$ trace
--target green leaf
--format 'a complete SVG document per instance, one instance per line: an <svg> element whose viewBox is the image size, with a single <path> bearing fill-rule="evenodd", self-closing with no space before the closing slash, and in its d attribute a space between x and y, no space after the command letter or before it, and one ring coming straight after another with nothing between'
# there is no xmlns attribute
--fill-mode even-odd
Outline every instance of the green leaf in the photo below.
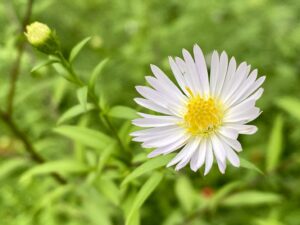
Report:
<svg viewBox="0 0 300 225"><path fill-rule="evenodd" d="M175 191L176 195L179 200L180 204L186 212L190 212L192 211L195 204L196 194L191 182L188 178L184 176L180 176L176 181L175 187Z"/></svg>
<svg viewBox="0 0 300 225"><path fill-rule="evenodd" d="M115 183L110 179L106 178L103 178L99 180L100 185L98 185L98 186L100 190L111 202L117 206L119 205L120 199L120 193L119 189Z"/></svg>
<svg viewBox="0 0 300 225"><path fill-rule="evenodd" d="M84 39L77 44L73 47L70 53L69 60L71 62L73 62L76 57L82 49L87 43L91 38L92 37L88 37Z"/></svg>
<svg viewBox="0 0 300 225"><path fill-rule="evenodd" d="M265 174L255 165L249 161L242 158L240 158L240 167L246 168L252 170L253 170L263 175Z"/></svg>
<svg viewBox="0 0 300 225"><path fill-rule="evenodd" d="M43 196L37 204L35 204L35 209L33 210L37 211L53 203L55 200L60 199L67 193L71 191L71 190L75 187L71 184L67 185L59 186L58 187L54 189L49 192L48 192L44 195Z"/></svg>
<svg viewBox="0 0 300 225"><path fill-rule="evenodd" d="M74 82L74 79L68 71L59 63L54 63L53 65L52 63L53 68L57 71L57 73L67 80L71 82Z"/></svg>
<svg viewBox="0 0 300 225"><path fill-rule="evenodd" d="M40 69L41 68L45 66L50 65L54 63L58 63L60 61L53 59L49 59L45 61L44 61L37 65L33 67L31 71L29 72L33 73Z"/></svg>
<svg viewBox="0 0 300 225"><path fill-rule="evenodd" d="M241 182L237 181L238 182L233 182L226 185L222 187L213 195L211 201L210 199L209 204L210 208L214 210L222 200L223 199L232 191L241 185Z"/></svg>
<svg viewBox="0 0 300 225"><path fill-rule="evenodd" d="M125 106L124 106L118 105L120 106L115 106L111 108L108 112L108 115L111 117L119 118L124 119L134 119L138 117L137 114L136 110L133 109L129 107Z"/></svg>
<svg viewBox="0 0 300 225"><path fill-rule="evenodd" d="M129 182L140 176L144 175L144 174L154 170L158 168L166 165L174 156L174 154L169 154L167 155L151 159L138 167L127 176L126 177L121 184L121 186L123 186Z"/></svg>
<svg viewBox="0 0 300 225"><path fill-rule="evenodd" d="M155 189L161 181L163 177L164 176L160 173L154 173L145 183L137 194L130 209L128 214L126 218L126 225L131 225L135 214L138 211L145 201Z"/></svg>
<svg viewBox="0 0 300 225"><path fill-rule="evenodd" d="M83 109L82 105L76 105L67 110L58 120L57 124L60 124L66 121L75 117L84 113L92 110L96 108L95 107L93 104L87 103L86 108L86 110Z"/></svg>
<svg viewBox="0 0 300 225"><path fill-rule="evenodd" d="M88 90L87 86L86 86L79 88L77 91L77 97L80 104L85 112L87 111L87 100Z"/></svg>
<svg viewBox="0 0 300 225"><path fill-rule="evenodd" d="M94 90L96 83L96 81L98 77L101 73L106 64L107 64L108 60L109 59L105 59L103 60L98 64L96 66L93 70L91 74L91 76L89 82L89 86L90 90Z"/></svg>
<svg viewBox="0 0 300 225"><path fill-rule="evenodd" d="M282 148L283 130L283 119L281 115L278 115L275 120L271 133L268 145L266 159L266 168L268 172L269 172L275 169L280 159L280 155L281 157L283 146Z"/></svg>
<svg viewBox="0 0 300 225"><path fill-rule="evenodd" d="M20 104L25 103L25 101L29 101L29 99L32 100L32 97L38 95L42 92L54 85L56 81L55 79L46 79L48 80L41 81L39 82L35 85L30 88L25 89L27 90L22 90L22 92L18 93L14 102L14 105L17 106Z"/></svg>
<svg viewBox="0 0 300 225"><path fill-rule="evenodd" d="M81 163L73 160L65 159L67 160L62 160L47 162L36 166L26 171L22 176L20 181L23 183L28 183L34 176L52 173L52 172L63 173L78 173L87 171L89 168Z"/></svg>
<svg viewBox="0 0 300 225"><path fill-rule="evenodd" d="M300 120L300 100L298 98L286 96L279 99L276 103L278 106L287 112L292 116Z"/></svg>
<svg viewBox="0 0 300 225"><path fill-rule="evenodd" d="M108 146L106 146L108 147L104 150L99 159L97 167L97 175L99 176L103 169L105 165L109 159L113 152L114 149L115 151L116 144L112 144Z"/></svg>
<svg viewBox="0 0 300 225"><path fill-rule="evenodd" d="M222 201L222 205L230 207L249 206L254 206L266 204L272 204L279 203L282 201L282 197L279 195L274 193L255 191L246 191L238 193L229 196Z"/></svg>
<svg viewBox="0 0 300 225"><path fill-rule="evenodd" d="M61 126L54 129L54 132L58 133L67 137L86 146L88 146L97 149L102 149L106 148L108 144L113 142L114 140L105 134L102 133L102 132L83 127L73 126L69 126L65 125L67 126Z"/></svg>
<svg viewBox="0 0 300 225"><path fill-rule="evenodd" d="M0 170L0 180L6 177L15 170L21 168L19 167L24 167L28 165L28 161L22 158L14 158L16 159L12 159L5 161L1 161Z"/></svg>

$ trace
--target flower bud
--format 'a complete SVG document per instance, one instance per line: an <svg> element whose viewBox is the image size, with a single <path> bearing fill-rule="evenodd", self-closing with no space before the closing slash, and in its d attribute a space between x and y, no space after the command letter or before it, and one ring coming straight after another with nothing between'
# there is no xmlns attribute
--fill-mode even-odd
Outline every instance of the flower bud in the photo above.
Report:
<svg viewBox="0 0 300 225"><path fill-rule="evenodd" d="M58 50L59 52L59 45L54 33L47 25L39 22L33 22L33 23L27 26L26 25L26 30L25 34L29 43L40 51L47 54L55 54Z"/></svg>

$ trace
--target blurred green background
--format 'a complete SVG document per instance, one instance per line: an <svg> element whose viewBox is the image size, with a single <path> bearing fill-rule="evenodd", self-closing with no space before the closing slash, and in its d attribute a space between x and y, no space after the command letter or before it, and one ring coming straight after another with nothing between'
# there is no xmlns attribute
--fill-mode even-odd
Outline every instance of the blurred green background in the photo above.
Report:
<svg viewBox="0 0 300 225"><path fill-rule="evenodd" d="M144 76L151 74L149 64L155 64L171 75L168 63L168 56L180 56L182 47L190 50L197 42L208 58L213 50L225 51L240 63L245 61L258 69L260 75L266 75L265 92L258 105L264 113L253 123L260 129L255 135L239 137L245 149L240 155L262 170L263 175L254 169L236 168L229 167L225 175L219 173L215 167L205 178L202 172L192 173L188 167L177 173L163 167L156 169L157 173L164 174L164 178L141 207L139 203L132 220L128 219L134 200L153 171L133 179L126 187L119 185L137 166L147 161L145 156L148 151L129 141L128 133L132 130L129 118L110 118L131 152L132 166L126 166L116 160L123 152L109 158L103 149L95 149L59 135L53 131L61 115L77 103L76 88L64 80L50 65L31 73L32 68L47 58L26 44L22 57L12 116L17 127L26 134L39 153L51 163L66 158L79 164L54 164L50 170L60 173L69 181L66 185L58 184L49 174L49 170L27 173L38 165L28 155L18 135L0 120L0 225L7 225L84 225L132 224L195 225L300 225L300 76L300 1L296 0L200 0L144 0L40 0L33 1L31 21L39 21L47 24L54 29L60 38L64 53L68 55L73 46L87 36L92 38L76 59L74 66L84 81L88 79L92 69L103 59L110 58L97 83L97 90L107 108L118 105L136 108L133 98L137 95L133 86L145 83ZM0 109L5 109L11 81L10 75L18 53L17 45L25 40L19 28L29 2L25 0L2 0L0 6ZM65 122L65 124L87 127L104 132L97 113L90 112Z"/></svg>

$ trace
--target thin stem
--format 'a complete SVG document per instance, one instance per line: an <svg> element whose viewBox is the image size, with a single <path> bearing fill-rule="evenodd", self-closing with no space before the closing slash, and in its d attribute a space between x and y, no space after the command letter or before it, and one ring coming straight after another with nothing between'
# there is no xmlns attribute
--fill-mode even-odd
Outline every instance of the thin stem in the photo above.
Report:
<svg viewBox="0 0 300 225"><path fill-rule="evenodd" d="M25 46L25 42L22 38L18 44L17 51L17 56L12 66L10 74L11 79L9 92L7 98L7 111L10 116L13 112L13 110L14 98L16 90L16 86L19 76L20 66ZM29 22L31 16L33 3L34 0L28 0L26 12L21 24L20 35L22 35L26 28L26 26Z"/></svg>
<svg viewBox="0 0 300 225"><path fill-rule="evenodd" d="M57 56L60 58L62 64L68 71L72 77L72 80L74 80L74 83L79 86L81 87L85 85L84 83L75 72L73 69L73 68L69 61L65 58L61 52L58 52ZM123 150L128 152L122 142L116 130L112 124L109 119L106 115L103 115L103 118L105 122L117 141L121 148ZM99 100L93 90L88 89L88 95L91 99L97 108L100 113L104 111L103 110L99 105Z"/></svg>
<svg viewBox="0 0 300 225"><path fill-rule="evenodd" d="M42 156L38 154L31 142L29 140L25 133L21 131L14 121L12 119L10 115L0 110L0 117L3 121L10 129L15 135L19 140L21 140L25 148L25 149L29 154L32 160L36 161L38 163L45 163L46 161ZM51 173L51 174L58 182L62 184L66 184L67 182L65 179L58 174L56 173Z"/></svg>

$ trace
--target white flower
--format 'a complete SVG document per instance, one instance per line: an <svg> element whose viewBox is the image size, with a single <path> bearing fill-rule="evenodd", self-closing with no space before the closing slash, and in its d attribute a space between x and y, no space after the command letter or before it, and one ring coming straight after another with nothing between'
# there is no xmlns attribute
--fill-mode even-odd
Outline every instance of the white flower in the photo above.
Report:
<svg viewBox="0 0 300 225"><path fill-rule="evenodd" d="M224 52L220 55L214 50L211 60L211 67L209 76L203 54L199 46L194 45L194 60L187 50L183 50L183 59L176 57L175 60L169 56L170 66L180 89L156 66L150 65L154 76L147 76L146 80L153 87L137 86L137 91L145 98L136 98L135 100L139 105L165 115L154 115L139 113L142 118L134 119L132 124L148 129L133 132L134 141L143 142L142 146L146 148L156 148L148 156L153 157L163 154L164 155L179 150L178 154L169 162L168 167L176 164L176 171L190 163L191 170L196 171L205 164L204 176L210 171L215 157L219 170L224 174L227 160L235 167L240 167L240 161L236 152L242 151L241 145L237 139L239 134L252 134L257 131L257 127L245 124L255 119L261 114L260 109L254 106L256 102L261 96L264 90L260 87L265 80L265 76L257 78L257 70L250 71L250 66L243 62L238 66L233 56L228 63L228 55Z"/></svg>

